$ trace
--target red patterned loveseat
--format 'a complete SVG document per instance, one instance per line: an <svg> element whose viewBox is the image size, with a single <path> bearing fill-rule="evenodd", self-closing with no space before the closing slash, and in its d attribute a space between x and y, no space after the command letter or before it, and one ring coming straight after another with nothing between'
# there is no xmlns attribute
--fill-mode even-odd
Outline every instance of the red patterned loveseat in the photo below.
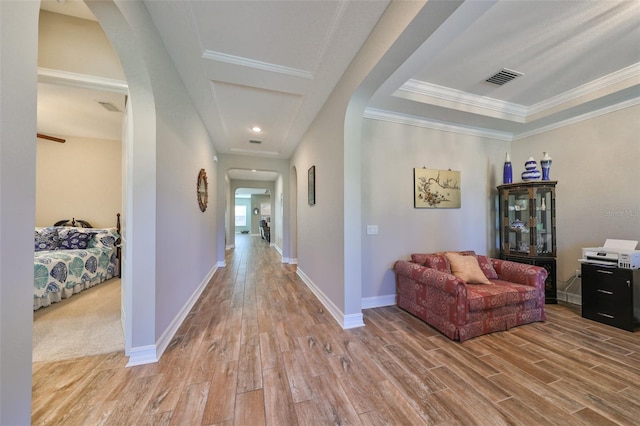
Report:
<svg viewBox="0 0 640 426"><path fill-rule="evenodd" d="M488 280L485 284L472 284L452 274L450 258L454 260L451 253L411 254L411 261L398 260L393 267L396 277L398 306L421 319L438 330L451 339L461 341L492 332L506 330L512 327L546 319L544 285L548 273L544 268L476 255L473 251L454 252L459 255L476 257L477 264Z"/></svg>

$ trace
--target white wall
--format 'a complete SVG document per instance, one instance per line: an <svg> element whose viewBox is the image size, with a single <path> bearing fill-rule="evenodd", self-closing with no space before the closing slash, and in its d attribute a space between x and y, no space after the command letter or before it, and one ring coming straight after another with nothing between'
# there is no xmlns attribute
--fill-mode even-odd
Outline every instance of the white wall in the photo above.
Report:
<svg viewBox="0 0 640 426"><path fill-rule="evenodd" d="M623 239L640 241L640 119L640 105L627 108L512 142L511 158L514 170L514 181L518 181L526 159L531 155L539 162L545 150L552 158L550 179L558 181L556 189L557 247L557 275L558 287L561 291L580 266L578 262L582 247L601 246L607 238ZM579 304L581 291L580 280L576 280L569 290L569 300Z"/></svg>
<svg viewBox="0 0 640 426"><path fill-rule="evenodd" d="M364 228L368 225L378 225L379 235L363 235L362 287L363 307L395 303L395 278L391 268L396 260L407 259L411 253L450 250L474 250L479 254L495 254L496 229L494 225L497 192L496 186L502 183L502 165L509 143L485 138L375 120L365 120L363 131L362 223ZM413 168L423 168L461 171L461 209L414 209Z"/></svg>
<svg viewBox="0 0 640 426"><path fill-rule="evenodd" d="M95 227L116 227L116 213L122 213L122 150L120 141L71 137L65 137L66 143L59 143L37 138L36 173L36 226L50 226L59 220L73 218L87 220Z"/></svg>
<svg viewBox="0 0 640 426"><path fill-rule="evenodd" d="M364 109L373 94L440 24L460 3L453 2L391 2L321 110L291 158L291 167L297 171L297 244L298 272L342 325L348 327L361 325L362 269L362 239L363 233L361 192L363 175L361 170L364 141L361 134ZM316 206L307 205L307 169L316 165Z"/></svg>
<svg viewBox="0 0 640 426"><path fill-rule="evenodd" d="M133 121L133 133L128 157L127 184L127 249L133 262L131 273L131 303L133 347L141 350L155 345L161 351L188 312L189 305L204 287L216 268L217 168L214 159L215 152L204 126L193 106L144 5L140 2L110 1L88 3L120 57L129 87ZM200 211L196 195L197 179L200 169L206 170L209 186L209 208L204 212Z"/></svg>

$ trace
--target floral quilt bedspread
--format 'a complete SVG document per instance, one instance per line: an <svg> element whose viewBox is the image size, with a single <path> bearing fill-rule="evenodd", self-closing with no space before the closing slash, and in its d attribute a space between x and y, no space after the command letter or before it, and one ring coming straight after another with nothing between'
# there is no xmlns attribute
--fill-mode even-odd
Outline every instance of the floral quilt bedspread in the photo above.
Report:
<svg viewBox="0 0 640 426"><path fill-rule="evenodd" d="M69 297L76 293L112 278L118 275L118 261L115 243L115 237L100 230L97 237L101 237L106 244L98 242L90 245L95 247L68 249L43 250L34 252L34 310ZM105 234L109 239L104 239Z"/></svg>

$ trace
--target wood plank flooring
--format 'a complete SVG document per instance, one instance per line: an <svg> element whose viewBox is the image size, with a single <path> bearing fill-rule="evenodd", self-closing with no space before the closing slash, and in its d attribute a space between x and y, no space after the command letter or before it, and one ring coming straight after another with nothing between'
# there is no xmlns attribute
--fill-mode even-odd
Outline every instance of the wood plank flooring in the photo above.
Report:
<svg viewBox="0 0 640 426"><path fill-rule="evenodd" d="M449 425L630 425L640 423L640 333L630 333L580 318L576 310L560 305L547 305L548 321L476 338L462 344L450 341L429 326L394 306L364 310L366 327L343 331L296 275L294 266L281 264L277 252L257 236L238 236L236 248L227 252L227 267L219 269L157 364L127 368L123 352L33 365L32 425L331 425L335 424L390 425L444 424Z"/></svg>

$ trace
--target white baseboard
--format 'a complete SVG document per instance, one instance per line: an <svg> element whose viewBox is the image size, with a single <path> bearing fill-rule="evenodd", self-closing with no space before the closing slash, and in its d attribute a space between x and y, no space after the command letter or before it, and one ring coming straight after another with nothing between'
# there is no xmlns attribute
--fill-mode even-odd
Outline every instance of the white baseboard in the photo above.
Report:
<svg viewBox="0 0 640 426"><path fill-rule="evenodd" d="M396 305L396 294L395 294L364 298L362 299L361 304L361 308L365 309Z"/></svg>
<svg viewBox="0 0 640 426"><path fill-rule="evenodd" d="M296 268L296 273L319 300L327 310L340 325L344 329L354 328L364 326L363 316L362 313L346 315L323 293L303 271L299 268Z"/></svg>
<svg viewBox="0 0 640 426"><path fill-rule="evenodd" d="M217 264L210 271L173 320L162 335L158 340L155 345L150 345L142 347L134 347L129 352L129 361L126 367L157 362L164 352L187 316L210 281L218 268Z"/></svg>
<svg viewBox="0 0 640 426"><path fill-rule="evenodd" d="M564 291L558 289L557 294L557 298L559 301L563 301L569 303L581 306L582 305L581 296L580 294L568 293Z"/></svg>
<svg viewBox="0 0 640 426"><path fill-rule="evenodd" d="M138 347L132 348L127 355L129 356L129 360L125 367L130 367L158 362L159 358L156 349L156 345L147 345L149 346Z"/></svg>
<svg viewBox="0 0 640 426"><path fill-rule="evenodd" d="M226 245L225 250L229 250L235 248L235 245L233 244L229 244L231 245Z"/></svg>
<svg viewBox="0 0 640 426"><path fill-rule="evenodd" d="M218 261L216 266L218 267L216 268L222 268L226 267L226 263L223 259L222 261Z"/></svg>

